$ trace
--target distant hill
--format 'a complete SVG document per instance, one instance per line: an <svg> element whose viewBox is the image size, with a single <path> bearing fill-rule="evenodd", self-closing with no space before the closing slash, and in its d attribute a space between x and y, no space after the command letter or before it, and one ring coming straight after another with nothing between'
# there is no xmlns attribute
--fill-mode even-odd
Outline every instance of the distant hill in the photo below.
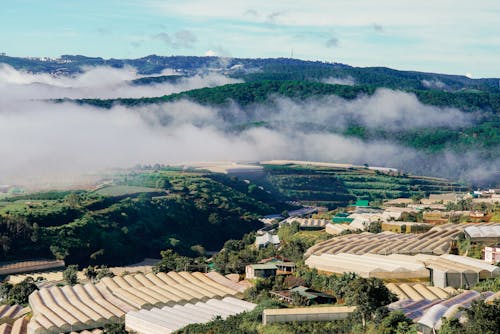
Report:
<svg viewBox="0 0 500 334"><path fill-rule="evenodd" d="M294 124L302 128L335 133L345 136L355 137L367 142L378 140L393 142L425 152L431 161L434 154L451 150L459 154L472 151L483 161L491 161L500 158L500 93L486 92L449 92L434 90L425 90L405 89L404 91L415 95L421 103L431 106L456 108L471 114L472 124L459 127L442 126L429 128L425 127L403 128L368 127L363 124L353 122L341 128L326 124L319 128L317 124ZM359 86L336 85L307 81L274 81L266 80L198 89L160 97L133 99L114 99L110 100L90 99L78 100L74 102L105 108L110 108L115 105L134 106L170 102L186 99L208 106L217 106L217 110L226 121L232 125L229 131L242 131L252 127L278 128L282 125L272 122L272 116L276 106L270 97L276 96L287 97L297 101L306 101L320 97L335 95L347 100L353 100L361 96L371 96L379 87L363 85ZM242 124L231 118L231 110L233 102L247 112L247 122ZM253 108L264 104L269 111L266 118L253 118ZM416 173L432 173L431 169L414 171ZM457 174L450 173L446 176L456 177Z"/></svg>
<svg viewBox="0 0 500 334"><path fill-rule="evenodd" d="M370 85L401 89L436 90L454 91L461 90L474 90L494 92L500 92L500 79L496 78L478 79L472 79L464 76L410 71L403 71L382 67L353 67L345 64L284 58L268 58L258 59L184 56L171 56L167 57L154 55L136 59L105 59L98 57L87 57L79 55L64 55L57 59L21 58L5 56L0 56L0 63L6 63L16 68L32 72L59 73L73 74L82 71L82 67L89 66L106 66L121 68L128 65L137 68L140 74L148 75L159 74L165 69L174 69L184 74L189 75L205 71L217 71L248 81L275 80L305 80L309 81L336 80L348 80L358 85Z"/></svg>

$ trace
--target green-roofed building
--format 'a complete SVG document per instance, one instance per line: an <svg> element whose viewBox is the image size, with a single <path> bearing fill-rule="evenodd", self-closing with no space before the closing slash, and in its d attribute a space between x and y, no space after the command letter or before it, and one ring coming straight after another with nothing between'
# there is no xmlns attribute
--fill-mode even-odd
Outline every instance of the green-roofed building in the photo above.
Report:
<svg viewBox="0 0 500 334"><path fill-rule="evenodd" d="M369 201L367 200L357 200L354 206L357 207L369 207Z"/></svg>
<svg viewBox="0 0 500 334"><path fill-rule="evenodd" d="M347 224L351 223L354 219L353 218L349 218L347 217L351 214L347 213L338 213L332 218L332 222L335 224Z"/></svg>

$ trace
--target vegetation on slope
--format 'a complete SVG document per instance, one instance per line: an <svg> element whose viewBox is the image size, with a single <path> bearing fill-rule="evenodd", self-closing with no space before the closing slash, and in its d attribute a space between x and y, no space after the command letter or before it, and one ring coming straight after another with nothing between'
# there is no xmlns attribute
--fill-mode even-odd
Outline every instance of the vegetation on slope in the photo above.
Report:
<svg viewBox="0 0 500 334"><path fill-rule="evenodd" d="M9 202L3 202L0 214L0 240L3 250L1 256L5 261L32 257L55 256L68 262L81 265L94 264L117 264L134 262L148 256L157 258L161 249L171 248L183 254L195 255L206 250L215 250L220 248L226 240L240 236L261 226L257 219L259 215L268 214L279 210L257 199L258 192L249 190L249 184L222 176L213 179L203 174L168 171L124 175L116 180L122 189L132 189L136 191L138 186L161 189L163 194L156 192L136 192L126 195L121 191L118 197L113 193L103 195L98 192L69 192L54 200L29 200L29 195L24 196L23 202L14 198ZM40 198L41 194L34 194L33 198Z"/></svg>
<svg viewBox="0 0 500 334"><path fill-rule="evenodd" d="M331 209L341 206L345 206L359 199L367 199L371 201L378 199L419 196L427 196L431 193L441 193L457 191L464 191L468 189L463 185L448 181L444 179L412 177L402 174L386 174L365 168L341 168L310 166L292 165L286 166L266 165L264 177L248 176L251 180L285 200L301 201L309 204L326 206Z"/></svg>

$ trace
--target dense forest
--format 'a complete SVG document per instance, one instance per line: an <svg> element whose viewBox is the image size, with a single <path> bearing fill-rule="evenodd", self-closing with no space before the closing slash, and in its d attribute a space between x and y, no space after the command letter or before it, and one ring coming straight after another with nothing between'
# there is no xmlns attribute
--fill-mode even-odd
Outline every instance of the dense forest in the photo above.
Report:
<svg viewBox="0 0 500 334"><path fill-rule="evenodd" d="M182 254L193 255L204 254L205 250L218 250L226 240L238 237L261 226L257 219L261 215L273 213L287 207L268 198L268 194L256 187L239 180L221 175L213 177L198 173L171 171L159 171L118 176L114 184L95 191L52 192L6 198L0 204L0 232L3 251L1 257L4 261L46 256L64 259L66 263L89 264L122 264L142 260L145 256L158 257L161 249L170 248ZM266 204L263 199L270 199Z"/></svg>

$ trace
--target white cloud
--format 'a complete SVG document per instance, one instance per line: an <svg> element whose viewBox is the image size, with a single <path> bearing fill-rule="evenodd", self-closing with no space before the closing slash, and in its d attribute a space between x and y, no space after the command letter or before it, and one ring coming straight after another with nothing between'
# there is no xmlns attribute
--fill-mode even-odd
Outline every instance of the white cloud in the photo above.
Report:
<svg viewBox="0 0 500 334"><path fill-rule="evenodd" d="M1 70L0 101L0 183L24 183L41 178L56 179L111 167L128 167L136 164L173 163L189 161L295 159L304 159L388 166L441 175L465 171L463 175L470 176L469 172L478 158L469 152L459 155L448 152L439 157L431 159L420 152L399 146L390 140L366 142L330 132L334 128L341 131L352 121L370 128L398 129L440 126L463 126L468 124L475 115L466 114L456 109L431 107L421 104L414 95L383 89L378 90L373 96L361 96L351 102L334 96L315 98L300 102L280 97L271 98L269 103L253 106L246 110L234 105L216 108L185 101L135 107L115 106L108 110L70 103L54 103L35 100L70 92L76 95L93 94L107 97L124 94L133 95L139 93L147 95L158 93L157 86L136 87L120 85L120 80L133 78L137 74L129 68L118 73L106 68L92 69L74 78L37 76L8 69ZM173 86L176 90L195 86L219 85L228 78L200 76ZM237 131L234 126L256 121L267 121L268 126ZM483 161L480 175L490 175L497 162L490 163ZM40 81L51 89L42 88Z"/></svg>
<svg viewBox="0 0 500 334"><path fill-rule="evenodd" d="M178 80L174 83L166 82L144 86L131 84L131 80L142 78L133 67L119 69L108 67L91 67L84 69L83 73L71 77L67 76L53 76L49 74L35 74L16 70L10 66L0 63L0 94L9 99L24 99L28 97L38 99L67 98L133 98L161 96L193 89L218 86L225 84L241 82L240 80L232 79L217 73L200 74ZM175 71L171 69L164 69L160 75L177 75Z"/></svg>

